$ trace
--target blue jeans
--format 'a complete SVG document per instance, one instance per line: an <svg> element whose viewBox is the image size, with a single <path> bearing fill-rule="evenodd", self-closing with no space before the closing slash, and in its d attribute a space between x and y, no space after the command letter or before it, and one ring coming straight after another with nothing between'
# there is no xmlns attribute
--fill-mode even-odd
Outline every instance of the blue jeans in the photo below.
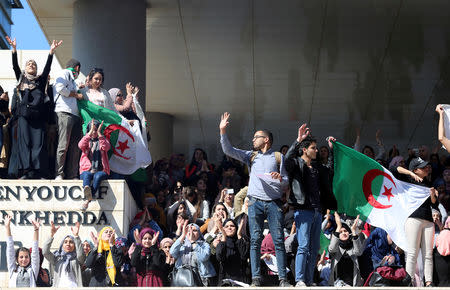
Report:
<svg viewBox="0 0 450 290"><path fill-rule="evenodd" d="M311 285L313 282L313 278L317 255L320 247L320 242L321 224L322 218L320 210L296 210L294 213L294 218L297 231L297 236L298 246L295 263L295 281L304 281L306 285Z"/></svg>
<svg viewBox="0 0 450 290"><path fill-rule="evenodd" d="M83 187L86 186L91 186L93 197L96 193L98 188L99 188L101 181L106 180L108 177L107 173L103 171L99 171L95 173L92 173L88 171L85 171L81 173L80 177L83 181Z"/></svg>
<svg viewBox="0 0 450 290"><path fill-rule="evenodd" d="M252 278L261 278L260 268L261 248L263 237L264 219L268 220L269 229L274 243L277 261L278 273L280 279L286 279L286 258L283 229L284 217L282 209L282 204L280 200L270 201L263 201L249 196L248 218L249 216L250 244L250 258L252 274Z"/></svg>

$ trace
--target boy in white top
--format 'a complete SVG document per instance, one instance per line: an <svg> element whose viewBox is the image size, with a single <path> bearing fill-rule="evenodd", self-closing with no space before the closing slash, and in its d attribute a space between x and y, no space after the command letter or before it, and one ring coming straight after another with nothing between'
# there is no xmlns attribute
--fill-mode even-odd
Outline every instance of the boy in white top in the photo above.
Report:
<svg viewBox="0 0 450 290"><path fill-rule="evenodd" d="M56 156L56 180L77 178L78 174L78 167L80 152L77 145L81 137L81 120L78 109L77 100L83 98L82 94L78 92L78 88L74 80L79 76L81 65L79 61L71 58L67 63L65 68L57 78L53 87L55 103L55 111L57 116L58 132L58 144Z"/></svg>

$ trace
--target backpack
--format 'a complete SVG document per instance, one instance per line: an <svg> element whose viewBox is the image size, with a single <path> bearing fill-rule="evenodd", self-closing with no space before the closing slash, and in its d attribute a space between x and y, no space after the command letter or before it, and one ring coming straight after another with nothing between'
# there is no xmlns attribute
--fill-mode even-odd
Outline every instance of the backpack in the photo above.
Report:
<svg viewBox="0 0 450 290"><path fill-rule="evenodd" d="M278 171L280 174L281 158L281 153L276 151L275 154L275 158L277 163ZM250 168L252 164L258 153L258 151L252 151L250 158Z"/></svg>
<svg viewBox="0 0 450 290"><path fill-rule="evenodd" d="M407 273L403 267L398 266L394 266L379 266L370 274L365 283L364 286L375 287L398 286L410 286L411 282L411 277Z"/></svg>

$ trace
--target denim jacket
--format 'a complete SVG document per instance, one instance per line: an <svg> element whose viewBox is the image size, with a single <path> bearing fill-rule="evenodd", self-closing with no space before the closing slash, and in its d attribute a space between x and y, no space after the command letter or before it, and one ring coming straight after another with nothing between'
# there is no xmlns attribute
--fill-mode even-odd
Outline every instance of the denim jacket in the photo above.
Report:
<svg viewBox="0 0 450 290"><path fill-rule="evenodd" d="M210 247L208 243L204 241L198 241L196 246L194 250L193 250L196 256L199 273L202 278L214 277L216 274L215 270L212 264L209 259L210 255ZM180 242L180 239L177 239L171 247L170 250L171 255L176 259L175 266L177 268L181 268L183 265L181 258L185 249L185 245Z"/></svg>

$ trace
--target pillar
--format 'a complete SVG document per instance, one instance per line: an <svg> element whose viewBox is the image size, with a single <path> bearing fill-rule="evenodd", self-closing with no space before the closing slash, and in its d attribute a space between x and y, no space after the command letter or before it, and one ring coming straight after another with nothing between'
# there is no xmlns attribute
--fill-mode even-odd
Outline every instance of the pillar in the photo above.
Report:
<svg viewBox="0 0 450 290"><path fill-rule="evenodd" d="M104 88L108 90L115 87L125 90L125 83L130 82L139 87L141 96L139 99L143 108L145 108L146 54L146 0L78 0L74 2L73 31L73 57L81 61L81 71L87 75L92 68L103 68L105 75Z"/></svg>
<svg viewBox="0 0 450 290"><path fill-rule="evenodd" d="M160 159L165 157L168 158L173 154L173 116L169 114L156 112L149 112L145 114L149 125L149 130L151 138L149 143L149 147L152 157L153 163Z"/></svg>

